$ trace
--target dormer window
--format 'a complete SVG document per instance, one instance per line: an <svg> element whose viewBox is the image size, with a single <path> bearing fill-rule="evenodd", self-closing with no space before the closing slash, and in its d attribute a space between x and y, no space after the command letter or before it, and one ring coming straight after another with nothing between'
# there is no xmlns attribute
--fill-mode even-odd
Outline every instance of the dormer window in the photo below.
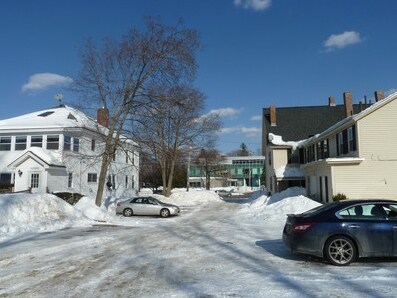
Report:
<svg viewBox="0 0 397 298"><path fill-rule="evenodd" d="M67 119L72 120L73 120L77 121L76 117L72 114L70 112L67 118Z"/></svg>
<svg viewBox="0 0 397 298"><path fill-rule="evenodd" d="M46 117L54 113L54 111L48 111L43 113L42 113L37 116L41 117Z"/></svg>

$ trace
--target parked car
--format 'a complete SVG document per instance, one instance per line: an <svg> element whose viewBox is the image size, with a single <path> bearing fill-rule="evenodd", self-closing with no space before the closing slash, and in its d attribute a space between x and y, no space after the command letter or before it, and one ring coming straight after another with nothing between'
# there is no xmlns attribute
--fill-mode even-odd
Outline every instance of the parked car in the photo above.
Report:
<svg viewBox="0 0 397 298"><path fill-rule="evenodd" d="M233 191L234 192L233 188L232 190L231 190L220 189L215 191L219 196L224 197L228 197L232 196Z"/></svg>
<svg viewBox="0 0 397 298"><path fill-rule="evenodd" d="M345 201L326 204L298 215L288 214L282 237L285 244L293 253L300 253L312 255L324 258L332 264L341 266L350 264L359 257L392 257L397 256L397 201L389 200L349 200Z"/></svg>
<svg viewBox="0 0 397 298"><path fill-rule="evenodd" d="M177 206L171 204L167 204L160 201L152 197L136 197L136 198L125 200L127 201L118 202L116 208L116 214L122 214L127 217L134 215L152 215L156 216L167 217L171 215L176 215L180 213L180 208Z"/></svg>

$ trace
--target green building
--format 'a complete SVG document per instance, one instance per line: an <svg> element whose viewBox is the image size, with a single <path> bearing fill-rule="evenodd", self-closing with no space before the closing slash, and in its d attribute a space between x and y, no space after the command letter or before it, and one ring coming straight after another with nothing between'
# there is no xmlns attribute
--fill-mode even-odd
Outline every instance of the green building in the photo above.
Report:
<svg viewBox="0 0 397 298"><path fill-rule="evenodd" d="M225 157L225 159L212 166L209 174L211 178L210 183L211 188L218 187L227 187L232 186L239 187L243 186L258 187L265 182L263 179L265 160L265 156L238 156L234 157ZM204 168L198 165L191 165L189 175L189 185L192 187L205 187L206 179L206 172Z"/></svg>

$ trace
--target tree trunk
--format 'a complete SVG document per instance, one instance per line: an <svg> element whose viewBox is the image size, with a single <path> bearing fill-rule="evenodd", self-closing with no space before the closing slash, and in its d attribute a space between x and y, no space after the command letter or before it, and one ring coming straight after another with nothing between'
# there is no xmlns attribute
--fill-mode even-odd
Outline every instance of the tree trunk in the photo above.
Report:
<svg viewBox="0 0 397 298"><path fill-rule="evenodd" d="M169 173L168 180L167 188L166 197L169 197L171 194L172 185L174 172L174 168L175 164L174 160L171 161L170 169Z"/></svg>
<svg viewBox="0 0 397 298"><path fill-rule="evenodd" d="M166 190L167 192L166 184L167 186L166 173L167 175L166 163L163 161L159 162L161 163L162 177L163 193L164 196L166 196Z"/></svg>
<svg viewBox="0 0 397 298"><path fill-rule="evenodd" d="M99 178L98 179L98 185L96 199L95 204L99 207L101 206L104 189L106 178L107 170L109 166L110 162L110 158L108 156L104 156L102 160L102 161Z"/></svg>

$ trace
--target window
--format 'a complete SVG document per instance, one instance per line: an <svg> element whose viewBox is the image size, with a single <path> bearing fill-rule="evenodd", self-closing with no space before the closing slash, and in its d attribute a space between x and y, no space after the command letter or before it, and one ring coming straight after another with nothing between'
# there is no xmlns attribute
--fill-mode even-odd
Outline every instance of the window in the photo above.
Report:
<svg viewBox="0 0 397 298"><path fill-rule="evenodd" d="M337 134L337 154L338 156L349 153L349 152L356 151L356 137L355 126L353 126Z"/></svg>
<svg viewBox="0 0 397 298"><path fill-rule="evenodd" d="M323 149L323 158L325 159L329 157L329 143L327 138L326 140L324 140L322 141Z"/></svg>
<svg viewBox="0 0 397 298"><path fill-rule="evenodd" d="M75 152L79 152L79 146L80 140L77 138L73 138L73 151Z"/></svg>
<svg viewBox="0 0 397 298"><path fill-rule="evenodd" d="M0 173L0 184L10 184L11 182L11 177L12 177L11 173Z"/></svg>
<svg viewBox="0 0 397 298"><path fill-rule="evenodd" d="M43 117L46 117L54 113L54 111L49 111L42 113L37 116Z"/></svg>
<svg viewBox="0 0 397 298"><path fill-rule="evenodd" d="M0 151L10 151L11 149L11 137L0 137Z"/></svg>
<svg viewBox="0 0 397 298"><path fill-rule="evenodd" d="M90 183L96 183L97 181L97 174L95 173L88 173L88 180L86 180Z"/></svg>
<svg viewBox="0 0 397 298"><path fill-rule="evenodd" d="M71 137L69 136L64 136L64 151L70 151L71 149Z"/></svg>
<svg viewBox="0 0 397 298"><path fill-rule="evenodd" d="M41 136L31 136L31 147L42 147L42 145L43 137Z"/></svg>
<svg viewBox="0 0 397 298"><path fill-rule="evenodd" d="M356 151L356 135L355 126L353 126L348 129L348 136L349 148L349 152L352 151Z"/></svg>
<svg viewBox="0 0 397 298"><path fill-rule="evenodd" d="M110 176L109 174L109 179L112 179L110 181L112 182L113 188L114 190L115 186L116 175L113 174L113 175Z"/></svg>
<svg viewBox="0 0 397 298"><path fill-rule="evenodd" d="M306 150L306 160L307 162L311 162L315 160L315 145L313 145L309 146Z"/></svg>
<svg viewBox="0 0 397 298"><path fill-rule="evenodd" d="M38 173L34 173L32 174L31 175L31 188L38 188L39 186L39 175Z"/></svg>
<svg viewBox="0 0 397 298"><path fill-rule="evenodd" d="M59 135L48 135L47 138L47 149L50 150L55 150L59 149Z"/></svg>
<svg viewBox="0 0 397 298"><path fill-rule="evenodd" d="M329 156L328 139L322 141L318 143L317 144L317 160L324 159L328 158Z"/></svg>
<svg viewBox="0 0 397 298"><path fill-rule="evenodd" d="M128 178L128 176L126 176L125 179L125 187L127 190L128 186L128 181L129 183Z"/></svg>
<svg viewBox="0 0 397 298"><path fill-rule="evenodd" d="M68 186L69 188L73 187L73 173L68 173Z"/></svg>
<svg viewBox="0 0 397 298"><path fill-rule="evenodd" d="M15 150L25 150L27 147L27 137L25 136L18 136L16 137L15 146Z"/></svg>
<svg viewBox="0 0 397 298"><path fill-rule="evenodd" d="M397 204L390 204L386 205L383 205L382 207L387 216L388 219L395 220L397 219Z"/></svg>
<svg viewBox="0 0 397 298"><path fill-rule="evenodd" d="M131 179L131 188L134 189L134 176L132 176Z"/></svg>
<svg viewBox="0 0 397 298"><path fill-rule="evenodd" d="M357 219L368 220L374 220L385 219L385 217L387 213L387 209L379 205L373 204L364 204L362 205L357 205L343 210L338 213L338 217L343 218Z"/></svg>
<svg viewBox="0 0 397 298"><path fill-rule="evenodd" d="M95 151L96 145L96 143L94 139L92 139L91 142L91 150L94 151Z"/></svg>
<svg viewBox="0 0 397 298"><path fill-rule="evenodd" d="M344 146L343 141L343 134L341 133L340 132L337 136L337 155L339 156L343 154L343 150Z"/></svg>

